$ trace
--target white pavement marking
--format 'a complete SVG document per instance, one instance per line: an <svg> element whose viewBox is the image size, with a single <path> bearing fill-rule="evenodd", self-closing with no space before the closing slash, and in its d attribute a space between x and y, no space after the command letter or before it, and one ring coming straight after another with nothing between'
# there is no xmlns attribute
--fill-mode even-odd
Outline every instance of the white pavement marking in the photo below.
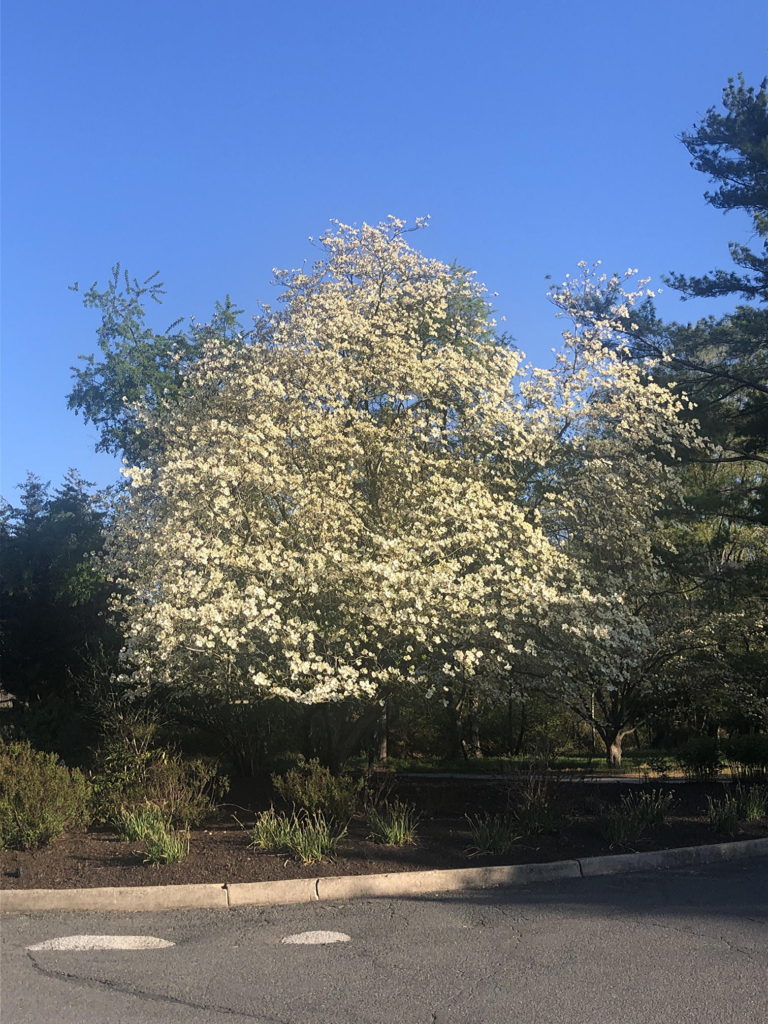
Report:
<svg viewBox="0 0 768 1024"><path fill-rule="evenodd" d="M324 931L310 931L292 935L283 938L280 942L290 944L323 944L350 941L350 936L344 933L331 931Z"/></svg>
<svg viewBox="0 0 768 1024"><path fill-rule="evenodd" d="M52 939L27 947L31 951L57 950L62 951L117 950L159 949L174 946L173 942L151 936L131 935L72 935Z"/></svg>

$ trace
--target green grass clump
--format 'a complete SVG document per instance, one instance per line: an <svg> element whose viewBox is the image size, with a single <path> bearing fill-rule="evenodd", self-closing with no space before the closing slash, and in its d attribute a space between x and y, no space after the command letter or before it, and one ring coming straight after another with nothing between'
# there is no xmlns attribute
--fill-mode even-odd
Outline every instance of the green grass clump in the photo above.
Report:
<svg viewBox="0 0 768 1024"><path fill-rule="evenodd" d="M128 842L143 842L159 831L171 828L171 821L156 805L148 803L142 806L134 808L123 808L115 815L114 826L119 838Z"/></svg>
<svg viewBox="0 0 768 1024"><path fill-rule="evenodd" d="M627 794L622 801L628 812L634 813L640 822L645 826L650 827L663 824L674 803L674 798L672 794L661 790L652 789L638 794Z"/></svg>
<svg viewBox="0 0 768 1024"><path fill-rule="evenodd" d="M190 847L190 838L188 830L176 830L166 825L165 827L158 828L145 838L145 849L146 853L144 863L152 865L161 865L181 861L188 855Z"/></svg>
<svg viewBox="0 0 768 1024"><path fill-rule="evenodd" d="M533 836L543 834L556 834L559 829L561 816L555 803L550 779L546 775L536 776L531 774L521 793L513 814L523 835Z"/></svg>
<svg viewBox="0 0 768 1024"><path fill-rule="evenodd" d="M647 828L663 824L666 816L674 803L674 799L671 793L665 793L661 790L651 790L646 792L625 794L617 806L605 808L599 818L598 823L601 834L612 845L624 845L636 841Z"/></svg>
<svg viewBox="0 0 768 1024"><path fill-rule="evenodd" d="M397 846L416 844L419 816L414 805L397 800L393 800L371 808L368 812L367 817L370 830L369 838L378 843Z"/></svg>
<svg viewBox="0 0 768 1024"><path fill-rule="evenodd" d="M318 863L335 852L339 842L347 833L346 825L341 825L333 819L327 819L321 811L309 812L304 810L287 815L277 813L271 808L259 814L251 831L251 845L268 852L289 854L304 864Z"/></svg>
<svg viewBox="0 0 768 1024"><path fill-rule="evenodd" d="M68 830L84 826L90 817L91 788L83 774L78 769L70 769L59 763L55 755L33 749L28 742L0 742L0 847L26 849L44 846Z"/></svg>
<svg viewBox="0 0 768 1024"><path fill-rule="evenodd" d="M740 818L749 821L760 820L768 816L768 785L753 785L748 787L739 785L735 790L734 796L738 805Z"/></svg>
<svg viewBox="0 0 768 1024"><path fill-rule="evenodd" d="M290 826L291 819L284 814L278 814L272 807L259 813L250 832L251 841L249 845L270 853L279 853L288 852L289 848Z"/></svg>
<svg viewBox="0 0 768 1024"><path fill-rule="evenodd" d="M598 820L598 825L601 835L612 845L625 845L636 841L642 834L646 827L644 822L637 815L621 806L604 809Z"/></svg>
<svg viewBox="0 0 768 1024"><path fill-rule="evenodd" d="M469 825L472 840L471 844L467 849L468 856L473 857L485 854L505 854L510 852L513 846L522 836L518 822L514 816L508 813L500 814L491 814L486 812L472 816L467 814L466 819Z"/></svg>
<svg viewBox="0 0 768 1024"><path fill-rule="evenodd" d="M740 817L740 810L739 801L736 796L726 795L718 800L707 796L707 811L709 822L713 829L720 834L735 835L738 830L738 824Z"/></svg>

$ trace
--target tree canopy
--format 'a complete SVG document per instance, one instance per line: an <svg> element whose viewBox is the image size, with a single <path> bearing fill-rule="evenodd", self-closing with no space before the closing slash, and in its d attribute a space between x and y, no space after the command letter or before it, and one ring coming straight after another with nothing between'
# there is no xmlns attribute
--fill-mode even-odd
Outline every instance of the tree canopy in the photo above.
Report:
<svg viewBox="0 0 768 1024"><path fill-rule="evenodd" d="M616 326L608 314L584 329L564 331L564 349L549 371L523 367L519 353L496 337L480 287L471 276L419 254L406 241L403 221L356 229L340 224L320 240L324 253L311 270L284 273L284 304L271 318L268 336L237 349L211 338L182 381L183 399L144 410L145 436L154 438L143 465L128 471L131 483L113 532L108 563L124 594L118 603L127 624L126 675L136 687L187 680L315 703L357 696L378 699L393 688L414 686L449 702L469 692L494 698L515 672L542 678L552 690L588 678L588 686L616 686L634 673L654 641L641 607L656 574L650 527L674 480L665 468L690 432L679 419L680 400L608 344ZM572 292L566 287L559 299L567 312Z"/></svg>

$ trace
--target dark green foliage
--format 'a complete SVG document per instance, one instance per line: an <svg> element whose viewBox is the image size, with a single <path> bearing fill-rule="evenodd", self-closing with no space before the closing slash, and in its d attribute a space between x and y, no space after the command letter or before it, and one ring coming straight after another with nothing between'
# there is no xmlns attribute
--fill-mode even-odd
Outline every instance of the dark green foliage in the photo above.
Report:
<svg viewBox="0 0 768 1024"><path fill-rule="evenodd" d="M33 848L45 845L68 830L81 827L88 822L91 789L83 774L78 769L69 769L59 763L55 755L35 750L26 742L6 743L0 740L0 846L21 849Z"/></svg>
<svg viewBox="0 0 768 1024"><path fill-rule="evenodd" d="M134 811L151 803L174 825L198 825L214 808L226 790L227 780L219 775L216 765L201 759L184 759L180 755L163 750L138 749L130 744L117 742L98 752L93 778L95 812L98 819L111 824L118 823L125 811Z"/></svg>
<svg viewBox="0 0 768 1024"><path fill-rule="evenodd" d="M297 810L301 809L311 812L321 812L330 820L346 824L359 805L365 781L363 777L355 778L343 775L335 776L316 759L306 761L302 759L294 767L283 774L273 777L275 788L285 802Z"/></svg>
<svg viewBox="0 0 768 1024"><path fill-rule="evenodd" d="M753 734L733 737L725 743L725 754L731 765L732 771L743 779L764 779L768 777L768 735Z"/></svg>
<svg viewBox="0 0 768 1024"><path fill-rule="evenodd" d="M723 764L723 760L717 739L710 737L698 737L690 740L679 750L676 756L677 760L687 777L701 781L710 780L717 777Z"/></svg>
<svg viewBox="0 0 768 1024"><path fill-rule="evenodd" d="M89 486L72 470L54 493L31 473L22 487L20 507L3 504L0 526L0 640L2 646L3 684L21 702L45 702L51 698L71 704L77 718L79 691L97 676L108 673L114 662L120 638L107 619L106 606L109 587L90 555L101 551L106 508L104 495L89 493ZM56 735L63 725L59 711L59 729L45 720L44 707L33 710L40 727L40 740L58 750ZM25 723L19 713L16 724L22 734L30 723L32 739L36 722Z"/></svg>
<svg viewBox="0 0 768 1024"><path fill-rule="evenodd" d="M707 175L717 188L704 196L713 207L726 211L741 210L752 216L757 236L766 239L768 228L766 217L768 210L768 79L764 79L758 88L748 87L740 74L736 79L730 79L723 93L723 111L710 107L702 121L689 132L682 133L681 138L692 157L691 166ZM672 276L669 283L688 295L726 295L739 293L748 299L768 300L768 252L764 241L762 254L756 254L743 245L731 243L730 250L733 261L745 273L718 271L703 277Z"/></svg>
<svg viewBox="0 0 768 1024"><path fill-rule="evenodd" d="M741 479L733 482L725 495L716 480L711 481L716 493L720 489L720 506L739 519L767 523L765 472L761 470L768 447L768 272L768 79L757 88L747 87L741 76L729 82L723 94L723 110L711 108L699 124L681 137L692 157L692 166L706 174L717 188L705 195L708 202L721 211L741 210L753 218L754 235L762 246L758 254L739 242L730 243L730 256L737 269L719 270L700 276L672 275L666 280L686 297L738 296L757 305L740 304L726 316L705 318L691 324L663 324L651 313L638 346L653 355L664 354L670 359L668 367L679 387L697 403L696 416L702 423L705 434L724 446L722 454L714 457L713 464L742 466ZM757 477L747 471L758 469Z"/></svg>

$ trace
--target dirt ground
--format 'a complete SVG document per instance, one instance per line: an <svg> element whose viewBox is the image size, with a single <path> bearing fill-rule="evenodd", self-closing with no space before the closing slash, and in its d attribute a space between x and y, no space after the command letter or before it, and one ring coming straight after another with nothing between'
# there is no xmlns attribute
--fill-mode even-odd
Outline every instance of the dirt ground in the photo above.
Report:
<svg viewBox="0 0 768 1024"><path fill-rule="evenodd" d="M599 833L596 819L603 805L616 803L624 792L637 792L640 787L611 784L562 783L552 792L561 818L556 834L522 837L505 856L468 856L471 837L465 814L514 806L517 793L515 784L424 780L397 783L397 796L415 802L421 813L418 845L398 848L377 844L367 839L367 826L361 815L354 818L333 859L305 866L283 857L250 849L247 828L253 821L255 811L270 804L271 795L265 781L240 780L229 793L229 800L202 828L192 831L189 856L180 863L157 866L145 865L142 844L122 842L107 830L66 834L47 848L31 851L0 850L0 881L3 888L76 888L165 884L243 882L426 869L540 862L615 853L638 852L768 836L768 820L743 824L733 838L716 834L706 819L706 795L723 795L722 784L652 784L655 789L670 789L676 802L665 824L650 829L631 846L610 846Z"/></svg>

